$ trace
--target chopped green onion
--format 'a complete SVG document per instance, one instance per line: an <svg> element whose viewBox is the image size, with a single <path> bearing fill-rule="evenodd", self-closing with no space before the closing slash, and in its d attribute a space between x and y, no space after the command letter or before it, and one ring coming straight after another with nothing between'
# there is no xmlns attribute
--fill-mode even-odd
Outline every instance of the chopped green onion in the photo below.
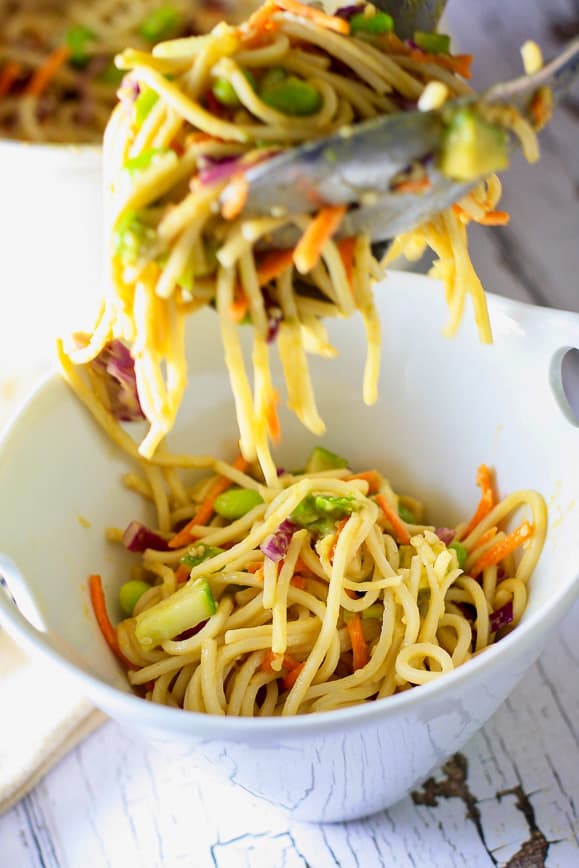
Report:
<svg viewBox="0 0 579 868"><path fill-rule="evenodd" d="M180 562L192 568L197 566L204 561L214 557L224 551L221 547L213 546L207 546L203 544L200 544L191 549L188 553L181 558Z"/></svg>
<svg viewBox="0 0 579 868"><path fill-rule="evenodd" d="M450 543L449 548L455 550L457 557L458 565L460 569L463 569L468 555L468 552L464 545L457 541Z"/></svg>
<svg viewBox="0 0 579 868"><path fill-rule="evenodd" d="M139 30L140 34L152 44L166 38L175 33L178 29L181 21L181 17L178 10L168 5L159 7L146 16L141 23Z"/></svg>
<svg viewBox="0 0 579 868"><path fill-rule="evenodd" d="M276 84L261 87L259 95L266 104L283 114L294 116L307 116L316 113L322 105L322 98L320 92L311 84L295 76L289 76Z"/></svg>
<svg viewBox="0 0 579 868"><path fill-rule="evenodd" d="M359 33L365 33L375 35L381 35L394 31L394 22L392 16L383 12L378 12L373 15L367 15L362 12L355 15L350 19L350 32L353 36Z"/></svg>
<svg viewBox="0 0 579 868"><path fill-rule="evenodd" d="M140 126L160 97L154 90L147 88L140 92L134 104L135 112L135 120L138 126Z"/></svg>
<svg viewBox="0 0 579 868"><path fill-rule="evenodd" d="M434 54L442 53L446 54L450 53L450 36L446 34L440 33L416 31L413 36L413 40L420 48L429 53Z"/></svg>
<svg viewBox="0 0 579 868"><path fill-rule="evenodd" d="M173 638L207 620L216 612L217 606L210 587L206 579L200 578L193 582L188 582L168 597L155 605L136 615L135 637L143 649L147 650Z"/></svg>
<svg viewBox="0 0 579 868"><path fill-rule="evenodd" d="M231 488L217 496L214 505L214 509L217 514L226 519L232 521L241 518L256 506L264 502L259 492L253 489Z"/></svg>
<svg viewBox="0 0 579 868"><path fill-rule="evenodd" d="M121 260L125 264L134 264L138 256L143 243L154 239L155 235L154 230L149 226L142 222L134 211L128 211L119 221L114 230L114 252Z"/></svg>
<svg viewBox="0 0 579 868"><path fill-rule="evenodd" d="M137 580L130 580L123 584L119 591L119 603L122 610L128 617L132 616L135 607L138 601L146 591L150 590L151 585L143 581Z"/></svg>
<svg viewBox="0 0 579 868"><path fill-rule="evenodd" d="M167 152L167 149L150 148L146 150L134 157L125 161L122 168L132 177L145 170L150 167L155 158Z"/></svg>
<svg viewBox="0 0 579 868"><path fill-rule="evenodd" d="M85 66L90 58L87 48L88 44L96 38L94 33L87 28L81 25L77 25L70 28L66 33L64 39L67 46L70 52L70 62L74 65L80 67Z"/></svg>
<svg viewBox="0 0 579 868"><path fill-rule="evenodd" d="M416 524L416 518L412 511L402 504L398 504L398 513L401 519L405 522L411 524Z"/></svg>

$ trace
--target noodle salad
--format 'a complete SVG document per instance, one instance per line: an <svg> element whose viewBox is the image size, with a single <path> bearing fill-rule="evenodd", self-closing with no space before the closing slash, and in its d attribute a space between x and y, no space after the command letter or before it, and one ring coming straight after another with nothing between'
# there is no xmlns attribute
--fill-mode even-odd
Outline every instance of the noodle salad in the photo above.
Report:
<svg viewBox="0 0 579 868"><path fill-rule="evenodd" d="M13 139L36 142L67 143L99 143L117 98L116 93L123 75L114 65L114 55L128 45L146 50L161 39L207 32L222 19L239 20L252 9L252 3L236 2L233 7L220 0L193 1L177 0L131 0L125 3L114 0L98 0L89 4L64 0L0 0L0 135Z"/></svg>
<svg viewBox="0 0 579 868"><path fill-rule="evenodd" d="M347 207L321 207L316 213L286 213L282 203L267 216L252 218L243 214L248 191L247 170L290 147L350 128L358 122L419 107L427 109L446 97L468 95L469 56L453 56L443 34L416 34L411 45L397 38L391 18L368 4L346 7L332 16L293 0L269 0L239 28L220 23L209 35L160 43L150 54L129 48L117 58L117 65L127 72L105 138L105 164L109 191L108 220L111 230L111 285L91 335L77 335L77 345L60 350L65 373L96 417L113 430L115 410L102 376L114 343L120 341L130 348L137 394L132 402L150 426L137 451L149 460L173 425L187 382L184 329L186 318L208 304L216 309L239 423L241 452L247 461L259 460L268 486L276 485L276 470L269 448L280 436L277 406L280 399L271 379L269 359L274 344L280 354L289 406L308 429L319 436L325 432L309 374L308 353L330 359L335 353L322 320L361 314L367 332L368 350L362 393L367 405L377 401L380 360L380 326L371 286L384 275L367 236L343 237L339 229ZM455 334L470 296L481 339L489 343L491 334L484 292L467 254L467 223L502 224L509 216L496 208L502 187L488 163L489 177L453 208L393 244L392 255L418 256L428 244L439 258L434 272L445 281L449 313L446 334ZM395 192L418 194L429 186L427 166L417 161L395 180ZM500 167L504 167L506 131L481 121L473 139L484 142L482 160L492 153L489 142L495 142ZM494 120L516 131L530 159L536 158L536 138L530 126L512 110ZM251 360L244 359L238 328L249 322L254 334ZM291 226L300 238L290 250L276 246L276 233ZM128 365L123 364L119 379L129 378ZM451 158L459 149L451 135ZM123 441L123 432L117 424L115 438Z"/></svg>
<svg viewBox="0 0 579 868"><path fill-rule="evenodd" d="M484 650L517 625L527 605L527 583L541 552L546 530L546 509L543 499L534 491L519 491L498 499L491 471L483 464L476 475L482 496L472 518L451 529L426 523L422 505L411 497L397 495L379 471L352 472L345 459L324 448L315 447L303 471L291 474L280 469L278 487L268 488L257 469L240 458L232 465L216 461L216 474L187 487L174 466L158 469L158 478L128 473L125 484L156 504L158 529L131 522L125 530L110 528L107 536L135 554L135 565L119 593L120 609L127 615L116 627L109 621L100 575L90 576L89 585L94 611L107 643L126 668L129 683L148 700L193 711L244 716L292 715L334 709L385 697L440 677ZM510 533L505 527L522 509L527 515Z"/></svg>

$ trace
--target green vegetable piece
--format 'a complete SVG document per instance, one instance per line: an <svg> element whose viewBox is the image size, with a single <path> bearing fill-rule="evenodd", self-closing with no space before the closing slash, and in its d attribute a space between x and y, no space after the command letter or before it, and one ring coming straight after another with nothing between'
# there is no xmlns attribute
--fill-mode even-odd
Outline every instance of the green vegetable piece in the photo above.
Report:
<svg viewBox="0 0 579 868"><path fill-rule="evenodd" d="M383 605L378 603L369 606L361 612L362 620L377 619L382 619L384 611Z"/></svg>
<svg viewBox="0 0 579 868"><path fill-rule="evenodd" d="M147 88L140 92L134 104L135 114L135 120L138 126L140 126L158 100L159 98L158 94L151 89Z"/></svg>
<svg viewBox="0 0 579 868"><path fill-rule="evenodd" d="M89 29L81 25L70 27L65 36L65 43L70 52L70 61L74 66L83 67L88 63L90 56L87 50L87 45L95 39L95 34Z"/></svg>
<svg viewBox="0 0 579 868"><path fill-rule="evenodd" d="M307 116L316 113L322 105L322 98L320 92L311 84L295 76L288 76L276 84L272 84L266 87L262 85L259 95L266 104L283 114L294 116Z"/></svg>
<svg viewBox="0 0 579 868"><path fill-rule="evenodd" d="M314 502L316 511L321 515L329 515L336 519L341 519L350 514L358 508L358 503L353 497L343 496L321 495L315 495Z"/></svg>
<svg viewBox="0 0 579 868"><path fill-rule="evenodd" d="M128 211L119 221L114 230L114 252L121 260L125 264L132 264L137 260L141 247L143 243L154 238L154 231L148 226L142 222L134 211Z"/></svg>
<svg viewBox="0 0 579 868"><path fill-rule="evenodd" d="M176 33L181 22L181 17L179 11L170 5L158 7L145 17L141 23L139 30L140 34L151 43L155 43Z"/></svg>
<svg viewBox="0 0 579 868"><path fill-rule="evenodd" d="M151 148L146 150L134 157L128 160L124 163L122 168L132 177L145 170L150 166L157 156L167 153L168 149Z"/></svg>
<svg viewBox="0 0 579 868"><path fill-rule="evenodd" d="M352 513L359 506L354 498L328 495L315 495L309 494L300 502L289 518L296 524L322 536L335 532L336 521Z"/></svg>
<svg viewBox="0 0 579 868"><path fill-rule="evenodd" d="M150 589L151 585L143 581L137 580L130 580L123 584L119 591L119 603L122 610L128 617L132 616L135 607L138 601L144 593Z"/></svg>
<svg viewBox="0 0 579 868"><path fill-rule="evenodd" d="M413 36L413 40L420 48L429 53L434 54L442 53L446 54L450 53L450 36L442 33L416 31Z"/></svg>
<svg viewBox="0 0 579 868"><path fill-rule="evenodd" d="M376 35L380 35L394 31L394 22L392 16L383 12L378 12L371 16L359 12L350 19L350 33L354 35L361 33Z"/></svg>
<svg viewBox="0 0 579 868"><path fill-rule="evenodd" d="M119 87L126 73L115 66L114 62L111 61L100 74L98 78L100 82L116 87Z"/></svg>
<svg viewBox="0 0 579 868"><path fill-rule="evenodd" d="M504 129L490 124L477 115L474 108L463 108L455 112L451 117L444 134L437 161L438 167L443 174L452 179L462 181L470 181L482 176L505 169L509 165L508 136Z"/></svg>
<svg viewBox="0 0 579 868"><path fill-rule="evenodd" d="M457 541L450 543L448 548L452 549L456 552L458 564L459 568L463 570L468 554L467 550L464 545Z"/></svg>
<svg viewBox="0 0 579 868"><path fill-rule="evenodd" d="M402 504L398 504L398 513L401 519L405 522L411 524L416 524L416 518L412 511Z"/></svg>
<svg viewBox="0 0 579 868"><path fill-rule="evenodd" d="M226 519L232 521L241 518L257 505L264 502L259 492L252 489L231 488L217 496L214 505L214 509L217 514Z"/></svg>
<svg viewBox="0 0 579 868"><path fill-rule="evenodd" d="M313 495L309 494L297 505L290 517L291 520L302 527L306 527L319 519L319 514L315 507L315 504Z"/></svg>
<svg viewBox="0 0 579 868"><path fill-rule="evenodd" d="M221 104L227 107L235 108L240 106L241 102L232 83L227 79L221 77L216 79L213 85L212 90L214 96ZM244 76L254 90L256 87L256 80L252 73L244 68L243 72Z"/></svg>
<svg viewBox="0 0 579 868"><path fill-rule="evenodd" d="M181 558L180 562L192 568L197 566L204 561L214 557L224 551L221 547L213 546L207 546L203 544L200 544L191 549L188 553Z"/></svg>
<svg viewBox="0 0 579 868"><path fill-rule="evenodd" d="M188 582L170 596L136 616L135 636L143 649L147 650L159 645L164 641L172 639L184 631L195 627L215 614L217 607L210 587L206 579L200 578L192 582Z"/></svg>
<svg viewBox="0 0 579 868"><path fill-rule="evenodd" d="M336 532L336 524L337 520L329 517L324 517L308 525L307 530L311 533L320 537L331 535Z"/></svg>
<svg viewBox="0 0 579 868"><path fill-rule="evenodd" d="M313 449L307 461L305 470L306 474L321 472L327 470L344 468L348 467L348 461L340 456L323 447L318 446Z"/></svg>
<svg viewBox="0 0 579 868"><path fill-rule="evenodd" d="M283 67L272 67L265 73L261 79L260 86L260 90L266 90L277 85L286 79L288 74Z"/></svg>

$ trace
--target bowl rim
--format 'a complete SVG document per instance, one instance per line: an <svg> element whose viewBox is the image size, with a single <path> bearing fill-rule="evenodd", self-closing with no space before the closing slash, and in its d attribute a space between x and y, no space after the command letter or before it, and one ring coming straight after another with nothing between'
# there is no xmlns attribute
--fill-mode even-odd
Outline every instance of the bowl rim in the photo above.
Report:
<svg viewBox="0 0 579 868"><path fill-rule="evenodd" d="M517 651L523 651L529 637L542 625L547 631L555 626L579 594L579 564L576 571L567 578L558 594L553 595L543 609L526 618L508 635L444 676L412 689L378 700L338 709L284 717L244 718L181 710L149 702L102 679L96 675L81 669L54 647L41 631L36 630L0 590L0 623L30 650L43 656L62 668L80 685L87 686L81 692L108 710L115 709L123 719L137 720L158 731L173 732L185 731L194 736L214 739L249 740L262 735L275 736L281 739L311 733L321 733L374 723L378 720L424 705L444 691L460 686L464 680L497 666L497 658L517 657ZM566 338L570 346L579 341L579 314L535 305L487 293L489 306L520 320L521 314L551 321L555 329L562 332L553 350L565 343ZM53 369L43 376L32 391L16 408L11 417L0 431L0 457L9 440L15 435L22 419L44 392L58 384L65 385L58 371ZM439 283L423 275L405 274L403 279L432 286ZM536 658L530 655L530 663Z"/></svg>

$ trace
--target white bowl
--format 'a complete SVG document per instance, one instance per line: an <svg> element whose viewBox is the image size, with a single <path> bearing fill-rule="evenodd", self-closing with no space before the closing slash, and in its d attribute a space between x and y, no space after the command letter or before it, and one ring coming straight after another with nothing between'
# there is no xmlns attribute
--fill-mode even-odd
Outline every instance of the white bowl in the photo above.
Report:
<svg viewBox="0 0 579 868"><path fill-rule="evenodd" d="M0 283L4 314L0 318L0 367L4 376L45 368L53 357L55 336L67 330L77 330L90 324L103 290L103 239L101 150L99 146L24 143L0 140L0 180L3 238L0 266ZM52 274L58 274L58 281L50 280Z"/></svg>
<svg viewBox="0 0 579 868"><path fill-rule="evenodd" d="M395 802L466 740L490 717L542 650L551 631L569 607L578 590L579 432L561 390L560 370L565 348L579 346L579 316L490 298L496 345L481 346L469 321L455 340L446 342L439 334L446 314L440 285L419 276L394 274L377 291L384 332L380 402L370 410L362 405L360 383L365 346L359 322L334 322L330 332L342 355L333 362L313 361L316 393L329 430L323 442L349 458L354 467L382 467L397 489L421 496L435 522L451 524L472 511L478 495L473 481L478 463L493 464L502 493L529 486L543 492L550 510L550 527L544 552L531 583L530 603L520 626L499 643L454 672L438 680L387 699L344 710L289 719L238 719L195 714L154 705L131 694L121 671L104 645L87 603L86 576L100 571L111 602L129 558L103 541L103 527L147 517L137 498L119 484L127 465L57 376L45 380L6 434L0 448L0 549L7 553L0 566L21 611L0 593L0 621L29 650L47 656L75 679L81 691L114 718L139 729L183 757L183 771L194 776L201 765L309 821L337 821L363 816ZM191 381L173 440L175 449L231 455L236 429L214 313L207 311L191 321L190 348ZM297 463L314 441L294 420L286 417L279 463ZM78 517L90 520L91 528L82 527Z"/></svg>

